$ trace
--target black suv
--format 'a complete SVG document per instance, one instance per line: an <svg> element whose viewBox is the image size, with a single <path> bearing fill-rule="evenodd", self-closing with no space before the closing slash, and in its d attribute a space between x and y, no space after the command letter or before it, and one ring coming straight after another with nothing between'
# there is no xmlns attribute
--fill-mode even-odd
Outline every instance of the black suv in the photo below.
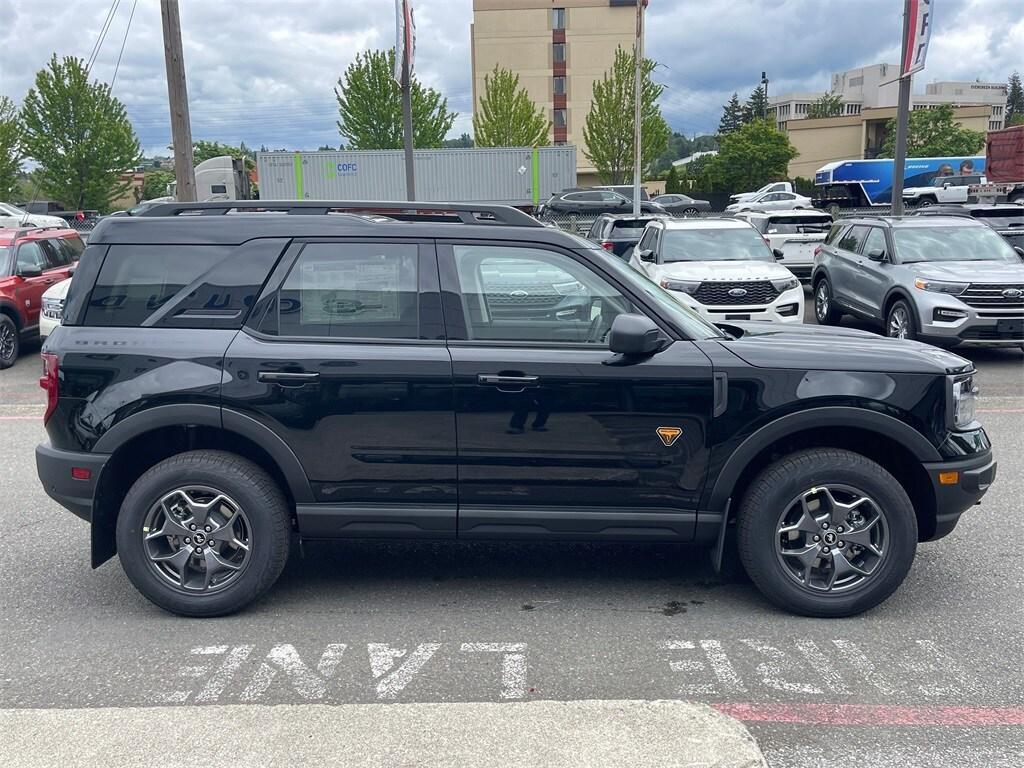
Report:
<svg viewBox="0 0 1024 768"><path fill-rule="evenodd" d="M735 544L745 570L772 603L815 617L850 615L874 606L896 590L910 568L918 542L945 536L994 481L995 465L987 436L975 418L972 364L944 350L853 330L735 323L715 328L591 242L544 226L514 209L492 206L258 201L160 205L137 217L107 218L94 230L70 289L62 323L43 347L47 442L37 447L37 470L48 495L91 524L92 563L98 566L117 553L130 580L153 602L180 615L211 616L238 610L269 588L284 568L291 539L382 538L697 542L712 545L716 563ZM525 278L573 302L512 312L507 285Z"/></svg>
<svg viewBox="0 0 1024 768"><path fill-rule="evenodd" d="M592 224L587 234L588 239L598 243L601 247L626 261L641 238L648 222L657 219L667 218L661 214L643 214L638 217L625 214L602 214Z"/></svg>
<svg viewBox="0 0 1024 768"><path fill-rule="evenodd" d="M536 210L538 217L557 215L595 216L604 213L631 213L633 204L632 199L611 189L587 188L570 188L554 194ZM641 213L668 213L661 205L648 200L640 200L640 209Z"/></svg>

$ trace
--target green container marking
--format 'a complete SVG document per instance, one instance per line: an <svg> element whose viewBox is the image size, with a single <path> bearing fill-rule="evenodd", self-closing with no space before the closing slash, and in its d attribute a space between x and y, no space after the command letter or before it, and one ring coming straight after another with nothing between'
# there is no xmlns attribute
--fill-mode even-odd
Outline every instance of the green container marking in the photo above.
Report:
<svg viewBox="0 0 1024 768"><path fill-rule="evenodd" d="M301 153L296 153L294 156L294 170L296 190L296 199L304 199L303 164Z"/></svg>
<svg viewBox="0 0 1024 768"><path fill-rule="evenodd" d="M532 153L532 194L534 207L538 205L540 201L540 155L538 147L534 147Z"/></svg>

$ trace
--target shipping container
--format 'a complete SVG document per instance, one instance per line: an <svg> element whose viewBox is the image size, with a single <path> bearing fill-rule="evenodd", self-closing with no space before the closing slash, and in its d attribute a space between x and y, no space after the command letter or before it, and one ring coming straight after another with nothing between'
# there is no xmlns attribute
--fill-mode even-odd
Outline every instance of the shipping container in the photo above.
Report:
<svg viewBox="0 0 1024 768"><path fill-rule="evenodd" d="M576 185L576 148L571 146L535 148L428 149L414 151L416 198L421 201L502 203L523 207L534 207L554 193ZM256 155L260 198L268 200L368 200L397 201L406 200L404 154L402 150L367 151L260 152Z"/></svg>

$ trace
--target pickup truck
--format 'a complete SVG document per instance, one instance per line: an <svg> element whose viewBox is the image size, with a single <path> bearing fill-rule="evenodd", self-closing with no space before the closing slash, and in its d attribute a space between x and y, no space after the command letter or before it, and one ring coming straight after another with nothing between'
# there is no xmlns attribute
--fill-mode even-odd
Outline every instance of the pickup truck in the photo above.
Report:
<svg viewBox="0 0 1024 768"><path fill-rule="evenodd" d="M987 184L986 176L974 174L971 175L955 175L934 177L931 186L911 187L903 190L903 199L906 206L964 203L968 202L972 185Z"/></svg>
<svg viewBox="0 0 1024 768"><path fill-rule="evenodd" d="M774 182L767 184L758 190L752 192L740 193L734 194L730 196L730 203L745 202L765 193L772 192L786 192L790 193L794 192L792 184L786 181Z"/></svg>
<svg viewBox="0 0 1024 768"><path fill-rule="evenodd" d="M100 218L99 210L78 210L70 211L65 209L62 204L55 201L30 201L16 204L19 208L31 214L37 214L55 216L69 222L94 221Z"/></svg>

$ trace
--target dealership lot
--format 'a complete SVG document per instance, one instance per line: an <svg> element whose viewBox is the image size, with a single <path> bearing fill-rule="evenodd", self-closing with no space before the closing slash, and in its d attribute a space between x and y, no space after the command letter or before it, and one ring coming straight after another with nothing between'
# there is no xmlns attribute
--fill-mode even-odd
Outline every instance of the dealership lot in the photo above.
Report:
<svg viewBox="0 0 1024 768"><path fill-rule="evenodd" d="M0 630L0 692L7 708L72 709L71 718L89 719L83 708L224 705L427 703L687 699L707 703L745 722L773 766L816 766L838 753L870 765L936 765L1017 766L1024 749L1024 650L1018 637L1024 614L1019 595L1024 566L1018 554L1024 455L1024 356L1019 350L968 350L979 369L982 417L998 453L1001 474L980 508L969 512L951 537L921 547L907 582L889 601L861 617L838 621L801 619L774 611L748 583L716 578L703 551L673 546L372 542L313 544L295 552L281 580L265 599L237 616L212 620L177 619L152 606L133 589L115 561L93 572L88 565L88 528L47 498L36 480L32 448L44 436L38 358L32 350L0 378L0 474L4 625Z"/></svg>

